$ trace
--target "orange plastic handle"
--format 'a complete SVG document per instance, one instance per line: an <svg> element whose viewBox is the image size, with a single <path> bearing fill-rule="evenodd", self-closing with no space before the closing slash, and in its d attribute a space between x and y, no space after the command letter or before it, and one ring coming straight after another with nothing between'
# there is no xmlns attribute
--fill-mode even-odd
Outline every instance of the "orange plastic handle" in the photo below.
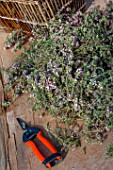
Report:
<svg viewBox="0 0 113 170"><path fill-rule="evenodd" d="M31 148L33 152L42 163L45 159L45 158L40 152L36 146L33 141L30 140L26 142L26 145L30 147L31 147Z"/></svg>
<svg viewBox="0 0 113 170"><path fill-rule="evenodd" d="M45 158L40 152L36 146L33 141L30 140L26 142L26 145L30 147L31 147L31 148L33 152L40 161L42 162L46 159ZM51 168L51 165L48 163L46 166L49 168Z"/></svg>
<svg viewBox="0 0 113 170"><path fill-rule="evenodd" d="M42 144L46 146L51 152L53 154L58 152L54 146L44 137L41 131L37 134L38 139L42 142Z"/></svg>

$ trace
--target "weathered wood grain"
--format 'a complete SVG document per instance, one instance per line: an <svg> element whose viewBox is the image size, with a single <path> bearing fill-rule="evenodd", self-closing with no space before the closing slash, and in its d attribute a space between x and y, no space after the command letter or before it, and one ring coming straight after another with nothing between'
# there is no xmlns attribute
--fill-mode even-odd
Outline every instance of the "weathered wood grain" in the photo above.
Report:
<svg viewBox="0 0 113 170"><path fill-rule="evenodd" d="M1 115L0 116L0 170L8 170L9 169L8 154L7 145L8 135L7 126L6 122L5 113Z"/></svg>
<svg viewBox="0 0 113 170"><path fill-rule="evenodd" d="M14 113L13 111L10 111L6 113L7 115L7 121L9 132L10 138L11 136L16 134L15 122L15 118Z"/></svg>
<svg viewBox="0 0 113 170"><path fill-rule="evenodd" d="M0 80L0 113L1 115L3 111L2 108L2 103L4 100L4 95L2 83L1 78Z"/></svg>
<svg viewBox="0 0 113 170"><path fill-rule="evenodd" d="M13 134L12 134L8 141L8 147L9 155L10 169L13 170L18 170L17 161L17 152L15 142L15 138Z"/></svg>
<svg viewBox="0 0 113 170"><path fill-rule="evenodd" d="M6 170L7 163L6 160L6 152L4 144L4 135L1 129L0 134L0 170ZM0 120L0 128L2 128L2 125Z"/></svg>

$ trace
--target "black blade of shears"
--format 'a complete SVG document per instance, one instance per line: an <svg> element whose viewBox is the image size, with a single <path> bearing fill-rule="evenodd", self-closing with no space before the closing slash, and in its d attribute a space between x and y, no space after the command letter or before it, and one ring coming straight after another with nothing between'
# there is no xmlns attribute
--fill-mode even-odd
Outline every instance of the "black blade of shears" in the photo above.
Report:
<svg viewBox="0 0 113 170"><path fill-rule="evenodd" d="M28 129L28 125L20 118L16 118L22 129L25 131Z"/></svg>

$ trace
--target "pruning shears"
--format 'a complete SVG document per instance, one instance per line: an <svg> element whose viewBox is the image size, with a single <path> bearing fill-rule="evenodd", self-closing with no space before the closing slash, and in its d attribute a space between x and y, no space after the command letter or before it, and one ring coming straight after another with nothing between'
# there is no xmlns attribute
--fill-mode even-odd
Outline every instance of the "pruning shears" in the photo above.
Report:
<svg viewBox="0 0 113 170"><path fill-rule="evenodd" d="M42 163L43 164L48 168L50 168L54 166L62 161L62 158L60 154L54 146L43 136L42 132L39 128L35 127L31 127L26 124L21 118L17 118L17 120L21 127L24 131L23 136L23 142L32 149L33 152L36 156ZM45 158L41 152L39 150L33 140L35 139L33 138L38 138L42 144L46 146L46 147L51 153L51 155L49 157Z"/></svg>

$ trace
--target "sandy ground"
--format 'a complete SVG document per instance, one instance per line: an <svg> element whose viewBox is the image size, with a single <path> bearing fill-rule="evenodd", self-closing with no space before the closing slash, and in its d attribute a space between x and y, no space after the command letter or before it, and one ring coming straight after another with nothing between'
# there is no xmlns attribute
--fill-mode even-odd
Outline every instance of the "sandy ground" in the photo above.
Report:
<svg viewBox="0 0 113 170"><path fill-rule="evenodd" d="M47 169L43 166L32 152L31 149L26 146L22 141L22 131L18 124L16 120L17 117L20 117L33 125L40 125L41 127L46 129L46 123L49 122L55 124L55 120L51 116L47 115L43 117L40 117L40 111L33 113L29 106L33 105L27 101L27 96L23 95L15 101L13 105L6 110L3 110L1 106L0 107L0 170L45 170ZM82 140L82 144L81 148L78 148L70 150L66 155L62 163L61 163L55 167L51 168L54 170L112 170L113 168L113 160L111 159L106 159L105 157L105 153L106 147L111 140L112 142L112 138L110 134L109 134L107 138L102 145L96 144L89 144ZM0 32L0 67L8 68L13 64L14 60L14 56L18 55L21 52L14 53L10 50L5 51L3 48L3 44L6 38L7 34L5 33ZM104 0L96 0L94 4L90 5L93 2L86 0L89 2L87 6L89 7L91 5L93 7L95 3L96 5L101 5L101 8L105 6ZM0 102L4 101L3 82L0 81ZM4 83L8 81L6 74L2 74ZM54 140L50 139L56 147L58 147L58 143L53 139ZM86 147L86 154L83 153L83 148Z"/></svg>

